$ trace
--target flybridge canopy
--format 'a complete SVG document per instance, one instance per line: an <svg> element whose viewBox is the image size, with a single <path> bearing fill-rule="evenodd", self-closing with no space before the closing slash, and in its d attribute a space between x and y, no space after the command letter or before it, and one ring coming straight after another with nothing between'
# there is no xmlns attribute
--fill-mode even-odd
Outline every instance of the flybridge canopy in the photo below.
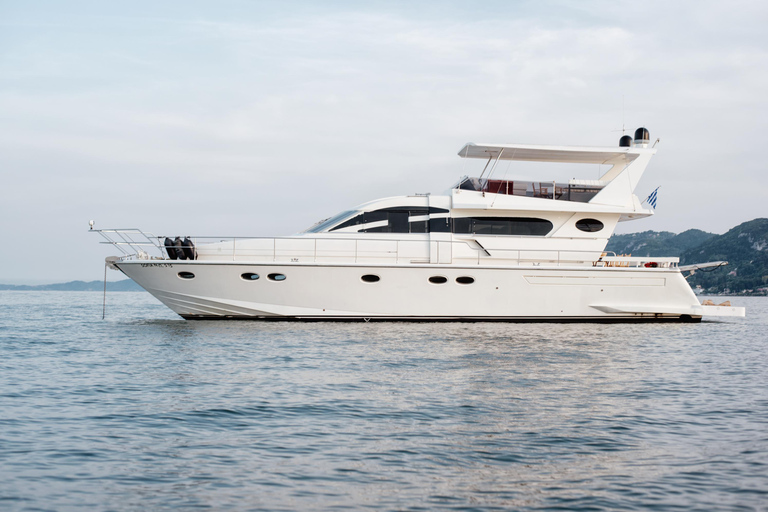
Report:
<svg viewBox="0 0 768 512"><path fill-rule="evenodd" d="M656 150L633 147L609 147L552 146L509 144L502 145L494 144L480 144L468 143L459 151L459 156L466 158L472 158L529 161L596 164L627 164L633 161L642 153L654 152Z"/></svg>

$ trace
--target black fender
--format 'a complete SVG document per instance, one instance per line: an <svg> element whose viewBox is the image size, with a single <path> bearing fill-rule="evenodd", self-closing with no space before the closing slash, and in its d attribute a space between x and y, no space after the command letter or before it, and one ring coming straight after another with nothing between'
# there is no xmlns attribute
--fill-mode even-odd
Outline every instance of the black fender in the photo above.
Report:
<svg viewBox="0 0 768 512"><path fill-rule="evenodd" d="M183 243L180 237L177 236L174 240L175 252L178 260L183 260L187 259L185 254L184 252Z"/></svg>
<svg viewBox="0 0 768 512"><path fill-rule="evenodd" d="M177 256L174 241L166 236L164 243L165 248L169 258L172 260L176 260Z"/></svg>
<svg viewBox="0 0 768 512"><path fill-rule="evenodd" d="M185 237L182 243L183 249L184 254L188 260L197 260L197 254L196 249L194 244L189 237Z"/></svg>

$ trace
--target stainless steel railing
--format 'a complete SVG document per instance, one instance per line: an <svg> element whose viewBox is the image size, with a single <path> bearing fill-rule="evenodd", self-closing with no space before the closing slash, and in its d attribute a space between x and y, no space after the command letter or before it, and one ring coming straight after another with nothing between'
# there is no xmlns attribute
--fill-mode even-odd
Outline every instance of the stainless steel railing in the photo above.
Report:
<svg viewBox="0 0 768 512"><path fill-rule="evenodd" d="M613 253L586 250L526 249L512 249L484 246L472 238L449 240L360 239L337 237L241 237L197 236L189 238L194 242L201 261L220 261L302 263L334 262L411 264L437 262L454 264L535 266L542 265L647 268L676 268L680 258L617 256ZM100 234L105 239L100 243L114 245L123 255L122 259L146 259L169 260L163 241L166 237L134 229L91 230ZM434 255L441 251L444 256L440 258ZM482 243L488 244L485 236Z"/></svg>
<svg viewBox="0 0 768 512"><path fill-rule="evenodd" d="M109 229L99 230L91 229L90 232L99 233L105 240L101 244L109 244L113 246L123 254L125 258L148 259L164 259L165 255L162 244L158 241L163 237L158 237L150 233L146 233L138 229L132 228L127 229Z"/></svg>

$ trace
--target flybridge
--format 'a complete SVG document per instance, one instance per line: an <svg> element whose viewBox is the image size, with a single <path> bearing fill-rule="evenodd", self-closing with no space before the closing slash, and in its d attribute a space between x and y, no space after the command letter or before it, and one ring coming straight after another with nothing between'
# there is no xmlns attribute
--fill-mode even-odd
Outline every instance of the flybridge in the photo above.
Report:
<svg viewBox="0 0 768 512"><path fill-rule="evenodd" d="M461 190L477 191L485 193L560 200L587 203L598 194L607 183L599 180L571 180L567 183L558 183L554 181L542 182L500 180L473 178L465 177L453 188Z"/></svg>
<svg viewBox="0 0 768 512"><path fill-rule="evenodd" d="M639 202L634 195L634 191L651 158L657 150L649 147L649 131L640 127L635 133L634 142L629 135L622 136L619 147L550 146L517 144L482 144L468 143L458 153L461 158L486 159L486 164L478 178L465 178L454 187L455 191L466 190L493 194L552 199L623 208L632 212L626 219L653 213L641 210ZM541 182L496 180L491 178L500 160L576 164L598 164L612 166L597 180L570 180L566 183L551 181Z"/></svg>

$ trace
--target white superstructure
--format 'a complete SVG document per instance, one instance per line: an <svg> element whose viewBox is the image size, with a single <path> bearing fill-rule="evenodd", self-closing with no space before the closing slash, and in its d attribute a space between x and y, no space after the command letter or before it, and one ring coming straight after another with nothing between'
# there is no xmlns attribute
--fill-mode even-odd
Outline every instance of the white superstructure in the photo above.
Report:
<svg viewBox="0 0 768 512"><path fill-rule="evenodd" d="M619 221L651 216L653 211L642 206L634 191L655 149L648 147L648 131L640 128L633 144L624 137L619 148L516 145L468 144L458 153L463 158L485 159L485 168L478 178L463 178L444 194L393 197L372 201L322 221L298 235L276 238L240 238L210 241L198 238L183 240L152 236L137 230L98 230L125 255L109 262L184 318L227 318L333 320L497 320L520 321L623 321L658 320L697 321L706 313L677 267L678 258L638 258L605 254L604 248ZM515 161L606 164L611 166L598 180L528 181L493 179L497 163Z"/></svg>

